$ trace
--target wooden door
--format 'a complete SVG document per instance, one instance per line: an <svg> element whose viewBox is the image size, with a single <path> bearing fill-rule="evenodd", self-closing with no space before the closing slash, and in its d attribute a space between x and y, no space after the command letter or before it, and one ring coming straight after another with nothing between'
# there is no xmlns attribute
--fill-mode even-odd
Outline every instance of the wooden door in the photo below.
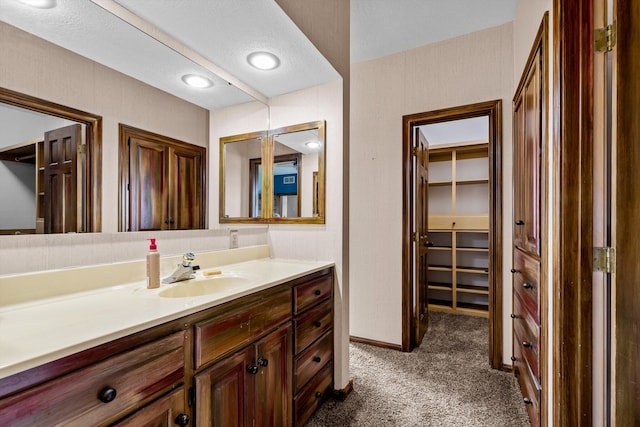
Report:
<svg viewBox="0 0 640 427"><path fill-rule="evenodd" d="M169 427L179 425L194 425L191 421L189 415L185 413L184 409L185 405L185 397L184 388L181 387L165 396L161 397L120 422L115 424L114 427Z"/></svg>
<svg viewBox="0 0 640 427"><path fill-rule="evenodd" d="M255 347L255 360L259 370L255 376L255 426L290 426L292 422L292 409L291 404L292 400L291 367L291 325L287 324L258 342Z"/></svg>
<svg viewBox="0 0 640 427"><path fill-rule="evenodd" d="M253 411L255 396L255 375L249 374L247 370L254 366L255 351L254 346L250 346L245 349L219 362L195 376L196 396L196 425L218 427L248 427L253 426L254 415Z"/></svg>
<svg viewBox="0 0 640 427"><path fill-rule="evenodd" d="M81 216L78 212L82 207L78 200L78 180L81 175L78 171L78 146L81 142L81 127L78 123L69 126L53 130L45 133L44 154L45 158L44 163L44 233L61 233L81 231L81 225L77 223Z"/></svg>
<svg viewBox="0 0 640 427"><path fill-rule="evenodd" d="M415 282L415 301L416 335L415 345L419 346L428 327L428 280L427 276L428 266L428 187L428 163L429 159L428 142L417 126L415 132L416 155L415 169L416 173L415 184Z"/></svg>
<svg viewBox="0 0 640 427"><path fill-rule="evenodd" d="M613 178L615 203L613 212L615 228L613 234L616 258L613 292L613 369L612 406L614 426L640 425L640 329L640 263L637 258L640 253L640 223L637 216L640 211L640 128L640 117L637 106L640 99L640 80L638 64L640 60L640 4L637 0L615 0L615 19L617 26L617 40L614 50L614 108L616 112L613 125L614 131L616 172Z"/></svg>
<svg viewBox="0 0 640 427"><path fill-rule="evenodd" d="M169 177L169 217L164 221L168 221L167 228L174 229L194 229L203 228L204 223L203 212L203 200L201 196L201 188L203 172L202 148L170 147L168 151Z"/></svg>
<svg viewBox="0 0 640 427"><path fill-rule="evenodd" d="M129 212L128 231L138 231L169 229L167 213L169 201L169 186L165 178L168 166L167 162L166 147L155 142L131 137L128 142L129 176Z"/></svg>

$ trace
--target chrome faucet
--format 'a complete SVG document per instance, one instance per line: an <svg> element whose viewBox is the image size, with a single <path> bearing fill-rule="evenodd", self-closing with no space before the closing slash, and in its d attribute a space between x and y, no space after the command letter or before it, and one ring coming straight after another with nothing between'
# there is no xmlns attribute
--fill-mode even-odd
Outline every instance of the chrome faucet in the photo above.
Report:
<svg viewBox="0 0 640 427"><path fill-rule="evenodd" d="M194 261L195 257L194 253L188 252L183 255L183 262L178 264L176 270L169 276L163 279L162 282L166 284L173 283L194 278L194 272L197 266L193 266L192 263Z"/></svg>

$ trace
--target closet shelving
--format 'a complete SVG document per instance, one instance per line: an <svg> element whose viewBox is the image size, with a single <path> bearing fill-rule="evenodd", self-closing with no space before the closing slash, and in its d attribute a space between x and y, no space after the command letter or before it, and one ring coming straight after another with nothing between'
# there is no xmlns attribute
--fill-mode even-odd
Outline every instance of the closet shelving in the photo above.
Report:
<svg viewBox="0 0 640 427"><path fill-rule="evenodd" d="M428 290L429 308L433 310L483 316L488 317L489 283L489 256L488 239L489 207L488 142L475 142L448 145L430 149L429 160L429 217Z"/></svg>

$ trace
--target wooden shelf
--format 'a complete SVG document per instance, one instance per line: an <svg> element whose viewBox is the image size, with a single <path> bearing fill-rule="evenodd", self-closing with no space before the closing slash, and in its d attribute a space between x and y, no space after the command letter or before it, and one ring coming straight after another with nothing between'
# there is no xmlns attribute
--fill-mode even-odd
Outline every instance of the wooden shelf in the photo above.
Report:
<svg viewBox="0 0 640 427"><path fill-rule="evenodd" d="M431 254L428 272L439 275L428 284L428 289L433 292L429 301L429 309L454 313L488 317L489 294L488 273L489 256L488 241L489 217L488 213L472 213L477 205L479 210L488 209L489 188L488 169L488 143L473 141L468 143L434 148L429 151L429 162L438 162L434 176L440 179L429 183L430 188L434 188L429 198L429 207L441 202L440 208L431 210L439 213L429 215L429 238L436 246L428 247ZM451 251L450 260L448 253L445 258L445 251ZM452 187L441 190L437 187ZM442 213L450 210L451 214ZM445 273L434 273L444 271L449 273Z"/></svg>

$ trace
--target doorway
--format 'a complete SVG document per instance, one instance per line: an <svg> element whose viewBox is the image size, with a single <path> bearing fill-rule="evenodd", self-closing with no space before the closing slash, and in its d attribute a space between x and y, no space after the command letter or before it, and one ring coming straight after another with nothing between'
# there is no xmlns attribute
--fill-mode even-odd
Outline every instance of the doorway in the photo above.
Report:
<svg viewBox="0 0 640 427"><path fill-rule="evenodd" d="M424 329L424 324L427 314L422 307L427 308L428 288L424 284L426 267L418 264L427 262L427 257L415 256L422 244L426 244L431 239L423 239L421 232L417 232L415 224L421 217L418 186L416 177L420 168L417 159L425 152L416 144L419 127L423 126L460 120L484 117L488 118L488 139L486 147L488 162L488 207L487 234L488 260L487 271L489 335L489 364L494 368L502 368L502 246L501 143L502 137L501 100L485 102L404 116L403 121L403 305L403 332L402 347L403 351L410 351L420 343Z"/></svg>

